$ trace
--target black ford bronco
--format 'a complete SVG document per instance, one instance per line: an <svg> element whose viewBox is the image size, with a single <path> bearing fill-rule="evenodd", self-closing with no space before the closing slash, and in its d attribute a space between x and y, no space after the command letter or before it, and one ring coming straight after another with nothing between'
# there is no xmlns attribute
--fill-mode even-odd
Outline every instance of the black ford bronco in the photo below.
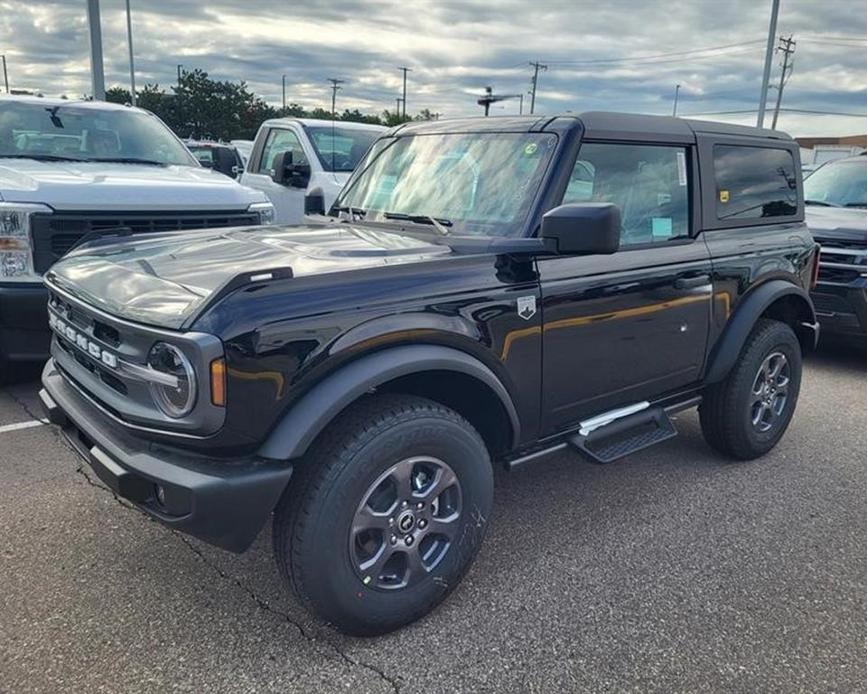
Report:
<svg viewBox="0 0 868 694"><path fill-rule="evenodd" d="M58 262L46 276L53 342L40 393L44 408L106 485L166 525L237 553L248 548L273 513L273 544L280 570L305 604L330 624L354 634L381 634L423 616L455 588L479 549L493 505L492 461L513 467L571 446L589 461L606 464L675 435L671 414L698 405L702 429L711 447L736 460L762 456L782 438L797 405L803 352L814 347L819 329L808 293L817 271L817 248L805 226L798 146L783 133L707 122L607 113L574 116L473 119L407 125L392 130L375 142L327 216L300 228L247 228L96 238Z"/></svg>

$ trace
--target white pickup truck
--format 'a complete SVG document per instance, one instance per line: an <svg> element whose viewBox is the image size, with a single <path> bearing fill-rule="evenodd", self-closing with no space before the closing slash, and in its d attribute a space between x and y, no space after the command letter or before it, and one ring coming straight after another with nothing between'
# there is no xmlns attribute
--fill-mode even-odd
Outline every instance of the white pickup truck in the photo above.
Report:
<svg viewBox="0 0 868 694"><path fill-rule="evenodd" d="M42 273L86 235L101 233L158 232L227 226L246 226L273 222L274 209L265 196L213 170L204 169L164 123L148 111L110 103L13 96L0 98L0 381L12 363L47 360L49 339L46 305L48 297L41 280Z"/></svg>
<svg viewBox="0 0 868 694"><path fill-rule="evenodd" d="M259 129L241 183L264 192L275 206L276 224L300 224L306 214L322 213L329 209L353 171L372 143L386 128L382 126L350 122L295 118L279 118L265 121Z"/></svg>

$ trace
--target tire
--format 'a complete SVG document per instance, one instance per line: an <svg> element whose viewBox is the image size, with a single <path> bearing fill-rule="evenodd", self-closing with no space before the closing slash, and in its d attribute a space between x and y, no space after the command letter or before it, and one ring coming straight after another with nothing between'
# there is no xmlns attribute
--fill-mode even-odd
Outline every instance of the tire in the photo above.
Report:
<svg viewBox="0 0 868 694"><path fill-rule="evenodd" d="M457 413L433 401L414 396L386 395L370 397L351 406L325 431L299 468L300 474L276 508L273 537L278 567L301 601L314 614L347 634L367 636L386 633L421 618L448 596L471 565L483 539L493 500L493 473L488 451L477 431ZM363 570L365 560L375 565ZM382 564L387 551L391 559Z"/></svg>
<svg viewBox="0 0 868 694"><path fill-rule="evenodd" d="M708 387L699 408L700 422L704 437L710 446L720 452L740 460L750 460L764 455L776 445L788 427L797 403L801 383L802 361L800 344L791 326L778 321L760 318L748 337L733 368L724 380ZM775 377L773 372L780 364L781 372ZM784 373L788 380L784 386Z"/></svg>

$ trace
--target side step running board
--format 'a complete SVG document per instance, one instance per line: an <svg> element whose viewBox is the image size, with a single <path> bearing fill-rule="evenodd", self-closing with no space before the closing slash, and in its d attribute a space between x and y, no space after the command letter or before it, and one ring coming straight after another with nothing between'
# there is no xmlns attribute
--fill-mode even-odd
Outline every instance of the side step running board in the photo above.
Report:
<svg viewBox="0 0 868 694"><path fill-rule="evenodd" d="M677 432L666 410L661 407L652 408L645 402L604 414L582 423L579 432L568 439L569 443L593 461L602 464L611 463L623 457L676 436Z"/></svg>

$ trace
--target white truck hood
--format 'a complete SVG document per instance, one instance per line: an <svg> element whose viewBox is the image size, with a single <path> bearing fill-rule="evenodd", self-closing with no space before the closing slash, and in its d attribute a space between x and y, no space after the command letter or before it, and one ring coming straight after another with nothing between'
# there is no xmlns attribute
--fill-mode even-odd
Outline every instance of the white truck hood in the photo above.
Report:
<svg viewBox="0 0 868 694"><path fill-rule="evenodd" d="M224 175L205 168L173 165L165 166L88 162L40 161L23 158L0 158L0 200L45 204L60 210L188 210L192 209L231 210L245 209L250 203L267 201L264 194L241 185Z"/></svg>

